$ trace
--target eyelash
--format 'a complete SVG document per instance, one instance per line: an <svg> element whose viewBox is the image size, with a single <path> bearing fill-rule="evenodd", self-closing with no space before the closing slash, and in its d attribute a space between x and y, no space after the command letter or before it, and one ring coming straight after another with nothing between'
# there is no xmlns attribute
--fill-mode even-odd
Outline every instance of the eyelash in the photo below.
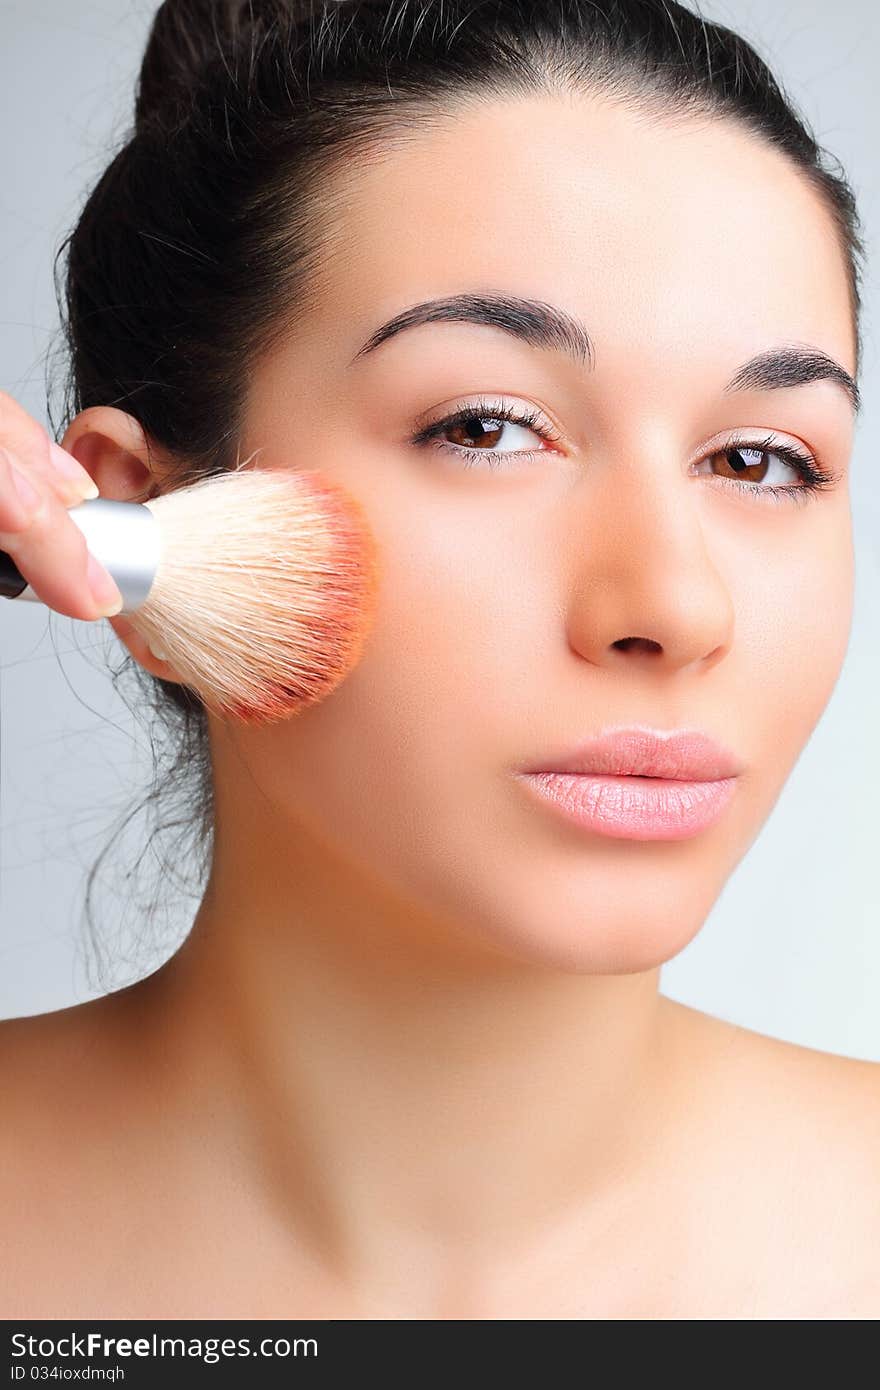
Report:
<svg viewBox="0 0 880 1390"><path fill-rule="evenodd" d="M717 481L741 493L768 496L774 501L789 499L804 503L811 496L833 487L837 480L835 475L824 469L813 455L790 444L775 444L770 434L762 440L736 438L723 449L715 449L708 457L745 450L772 453L794 468L803 481L799 486L764 485L715 476ZM527 427L549 442L558 442L560 436L546 425L534 410L523 411L504 405L498 406L480 399L421 430L409 441L416 446L424 446L445 431L474 419L504 421ZM442 445L441 452L450 452L466 461L468 467L485 466L485 460L507 457L499 450L471 450L462 446ZM529 459L542 451L520 451L511 456ZM490 469L504 466L494 462L489 464Z"/></svg>

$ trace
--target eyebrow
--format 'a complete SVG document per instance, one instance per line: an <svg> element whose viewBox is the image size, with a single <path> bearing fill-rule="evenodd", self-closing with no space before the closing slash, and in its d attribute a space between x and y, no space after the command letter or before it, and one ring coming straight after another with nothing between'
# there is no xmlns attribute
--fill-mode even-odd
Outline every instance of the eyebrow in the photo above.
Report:
<svg viewBox="0 0 880 1390"><path fill-rule="evenodd" d="M530 346L559 352L581 365L586 363L591 370L595 364L595 349L584 323L560 308L541 301L498 294L459 294L420 302L404 310L376 329L347 365L351 366L403 331L433 322L463 322L498 328ZM751 390L766 391L830 380L844 389L856 414L861 408L859 388L851 374L825 352L811 345L792 344L778 349L766 349L741 365L723 389L724 395Z"/></svg>

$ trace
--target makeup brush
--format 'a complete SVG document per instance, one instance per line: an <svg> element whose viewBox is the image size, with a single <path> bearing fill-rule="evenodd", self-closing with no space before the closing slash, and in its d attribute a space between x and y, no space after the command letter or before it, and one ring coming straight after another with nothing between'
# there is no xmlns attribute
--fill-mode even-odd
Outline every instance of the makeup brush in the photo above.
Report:
<svg viewBox="0 0 880 1390"><path fill-rule="evenodd" d="M115 579L124 600L122 612L147 641L155 656L168 661L183 684L192 688L213 713L251 724L265 724L289 716L329 695L357 663L374 616L378 579L378 554L363 508L350 493L318 472L262 468L226 471L139 503L99 498L85 501L68 510L90 549ZM10 556L0 550L0 596L41 602Z"/></svg>

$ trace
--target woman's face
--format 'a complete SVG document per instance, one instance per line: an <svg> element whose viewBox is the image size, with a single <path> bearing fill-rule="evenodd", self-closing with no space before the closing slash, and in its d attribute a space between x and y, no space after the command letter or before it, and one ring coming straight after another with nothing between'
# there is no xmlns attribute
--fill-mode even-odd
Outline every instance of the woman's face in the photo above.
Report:
<svg viewBox="0 0 880 1390"><path fill-rule="evenodd" d="M823 204L784 157L730 124L688 122L668 128L607 103L546 99L480 106L362 163L346 178L324 258L325 275L306 323L260 363L252 383L242 454L262 447L261 463L324 471L361 500L378 541L383 573L377 616L358 667L325 701L276 726L236 729L235 795L224 798L238 837L259 837L267 813L306 854L341 862L397 903L403 923L425 923L501 952L574 970L632 972L654 967L686 946L765 820L832 693L847 646L852 612L853 568L848 477L854 413L844 388L830 379L772 389L724 390L740 366L756 354L794 344L821 350L854 374L855 354L844 261ZM676 841L614 838L576 828L527 790L514 771L570 749L612 724L704 730L732 750L743 766L727 809L710 828ZM538 300L582 321L593 343L593 364L487 324L449 321L409 327L352 361L382 323L427 300L477 295ZM725 448L773 435L839 476L835 487L815 494L773 449L750 456L740 491ZM507 424L483 409L417 443L418 431L482 400L538 421ZM261 795L241 798L243 753Z"/></svg>

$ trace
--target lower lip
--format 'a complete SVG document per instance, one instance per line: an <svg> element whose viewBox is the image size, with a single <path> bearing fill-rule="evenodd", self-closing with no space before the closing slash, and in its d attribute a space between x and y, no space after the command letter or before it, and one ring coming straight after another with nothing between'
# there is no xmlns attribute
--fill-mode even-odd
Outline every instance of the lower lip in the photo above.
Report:
<svg viewBox="0 0 880 1390"><path fill-rule="evenodd" d="M542 772L518 775L544 800L562 813L567 820L589 831L611 837L644 840L676 840L690 837L709 827L719 818L732 798L736 779L732 777L720 780L691 782L669 779L626 776Z"/></svg>

